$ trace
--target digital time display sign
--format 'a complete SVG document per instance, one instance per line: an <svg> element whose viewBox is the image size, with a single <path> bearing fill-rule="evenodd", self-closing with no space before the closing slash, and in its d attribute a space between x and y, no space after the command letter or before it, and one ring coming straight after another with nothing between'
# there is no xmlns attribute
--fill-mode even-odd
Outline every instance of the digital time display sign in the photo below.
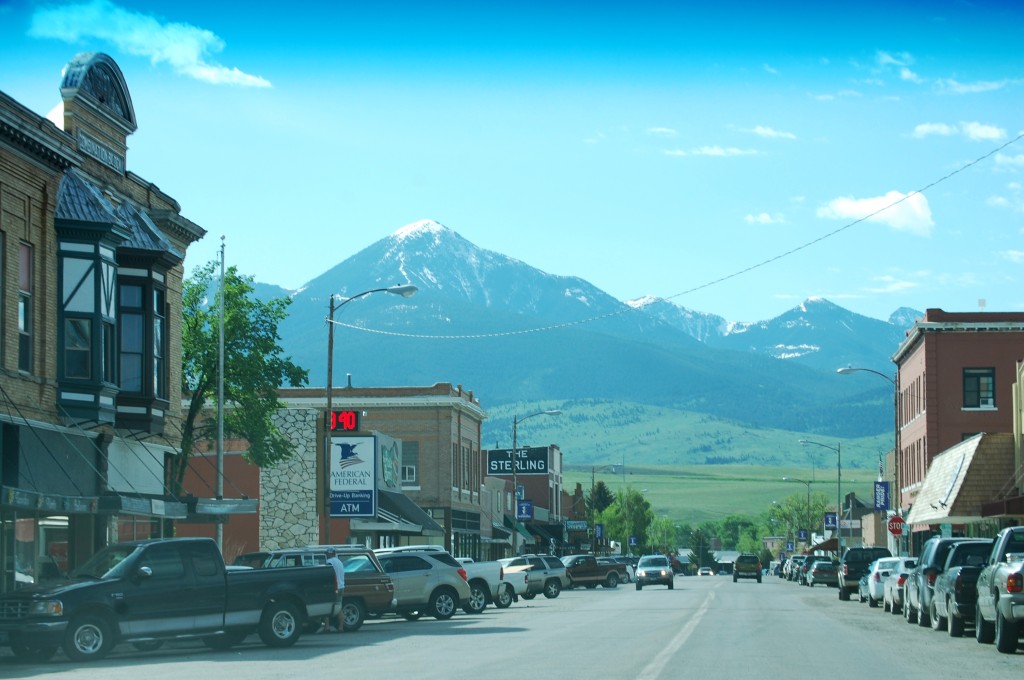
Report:
<svg viewBox="0 0 1024 680"><path fill-rule="evenodd" d="M329 415L329 420L328 425L330 431L354 432L359 430L359 412L355 410L345 410L341 411L332 411Z"/></svg>

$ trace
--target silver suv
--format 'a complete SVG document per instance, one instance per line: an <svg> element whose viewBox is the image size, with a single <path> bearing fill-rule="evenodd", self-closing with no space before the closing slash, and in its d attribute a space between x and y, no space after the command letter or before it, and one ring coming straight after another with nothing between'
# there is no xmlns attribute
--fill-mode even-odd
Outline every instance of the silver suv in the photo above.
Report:
<svg viewBox="0 0 1024 680"><path fill-rule="evenodd" d="M418 619L424 614L428 614L439 620L449 619L459 607L467 607L471 594L464 567L445 551L427 551L420 549L404 549L400 547L374 550L377 558L386 573L391 577L395 587L395 611L411 622Z"/></svg>
<svg viewBox="0 0 1024 680"><path fill-rule="evenodd" d="M561 591L569 585L569 580L564 563L558 558L551 555L528 554L499 560L506 572L520 570L527 570L527 592L522 595L526 599L533 599L537 594L542 593L549 599L557 598Z"/></svg>

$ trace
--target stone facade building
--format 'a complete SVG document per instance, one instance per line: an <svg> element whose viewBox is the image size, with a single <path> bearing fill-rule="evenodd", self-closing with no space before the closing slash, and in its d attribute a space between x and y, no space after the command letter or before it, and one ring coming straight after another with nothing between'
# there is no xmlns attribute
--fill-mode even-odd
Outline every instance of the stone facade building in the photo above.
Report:
<svg viewBox="0 0 1024 680"><path fill-rule="evenodd" d="M49 120L0 92L0 437L0 591L60 575L109 541L159 534L164 519L186 516L186 504L164 495L164 459L178 451L181 411L181 294L185 251L206 232L181 215L180 205L151 182L129 171L127 137L137 130L136 111L118 64L104 54L84 53L70 60L58 85L63 107Z"/></svg>

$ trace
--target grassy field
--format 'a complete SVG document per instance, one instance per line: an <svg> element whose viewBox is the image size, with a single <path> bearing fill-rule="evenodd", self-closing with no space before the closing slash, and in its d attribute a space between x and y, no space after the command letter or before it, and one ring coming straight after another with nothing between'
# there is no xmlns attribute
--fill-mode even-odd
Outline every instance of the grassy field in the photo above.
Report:
<svg viewBox="0 0 1024 680"><path fill-rule="evenodd" d="M791 477L811 482L811 493L825 493L834 506L837 492L836 469L811 471L807 468L725 465L627 467L623 476L621 466L596 466L568 466L563 472L564 488L571 493L578 482L582 485L585 495L589 493L593 481L602 480L614 493L628 486L643 493L650 503L656 516L665 516L678 523L700 524L705 521L718 521L732 514L758 516L766 512L772 503L793 495L806 498L808 487L803 483L783 481L783 477ZM869 503L873 501L873 485L877 471L862 469L843 469L842 474L842 495L854 491L862 502Z"/></svg>

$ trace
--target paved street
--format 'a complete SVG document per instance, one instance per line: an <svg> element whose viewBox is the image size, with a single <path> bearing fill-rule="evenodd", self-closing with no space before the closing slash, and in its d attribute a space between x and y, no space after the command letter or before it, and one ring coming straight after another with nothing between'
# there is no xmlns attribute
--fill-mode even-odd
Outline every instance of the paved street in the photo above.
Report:
<svg viewBox="0 0 1024 680"><path fill-rule="evenodd" d="M96 664L72 665L60 654L50 664L18 665L7 655L0 657L0 677L99 678L106 680L183 680L224 676L249 680L335 677L445 679L601 678L651 680L687 677L763 677L780 674L789 679L835 677L899 677L903 680L950 678L961 671L970 677L1019 679L1024 671L1024 650L1015 655L999 655L991 645L980 645L971 637L953 639L855 601L839 602L835 589L802 587L767 576L761 584L720 576L677 578L675 591L651 586L638 593L632 585L565 592L556 600L522 601L503 611L489 608L480 616L458 615L446 622L424 619L413 623L394 617L369 622L354 634L306 636L293 649L265 649L254 636L244 645L226 653L211 652L197 643L173 643L154 653L141 653L121 645L110 658Z"/></svg>

